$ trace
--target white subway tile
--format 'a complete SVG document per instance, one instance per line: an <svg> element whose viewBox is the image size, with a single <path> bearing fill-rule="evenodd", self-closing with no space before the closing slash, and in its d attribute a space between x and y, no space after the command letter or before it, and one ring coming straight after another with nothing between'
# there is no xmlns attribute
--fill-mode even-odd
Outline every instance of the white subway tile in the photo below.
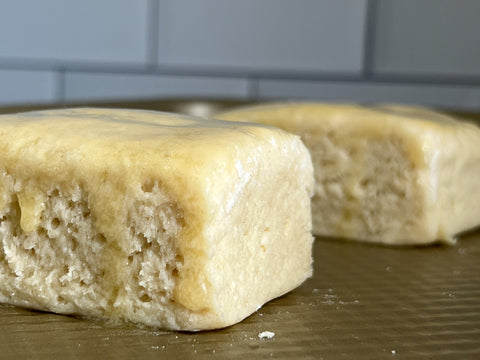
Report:
<svg viewBox="0 0 480 360"><path fill-rule="evenodd" d="M55 73L50 71L37 71L15 70L0 70L0 105L19 104L33 104L59 101L56 96L57 88L57 77Z"/></svg>
<svg viewBox="0 0 480 360"><path fill-rule="evenodd" d="M200 66L226 68L235 68L272 71L278 70L326 71L356 73L361 72L363 64L363 44L366 14L366 0L360 0L260 0L244 0L240 1L208 0L197 1L185 0L160 0L159 13L159 52L158 57L160 65Z"/></svg>
<svg viewBox="0 0 480 360"><path fill-rule="evenodd" d="M480 110L480 86L427 85L416 84L374 83L352 82L314 81L290 80L270 80L264 79L259 81L258 88L258 95L262 98L268 98L311 99L329 101L347 101L368 103L383 102L392 102L423 105L455 109Z"/></svg>
<svg viewBox="0 0 480 360"><path fill-rule="evenodd" d="M43 0L41 1L11 1L2 4L0 12L0 58L15 59L27 59L53 61L59 63L67 61L80 62L103 62L145 64L147 55L147 22L148 0L89 0L75 1L53 0Z"/></svg>
<svg viewBox="0 0 480 360"><path fill-rule="evenodd" d="M235 98L246 98L248 94L248 81L244 79L214 77L192 76L174 76L146 74L109 74L95 73L67 72L65 79L65 101L88 100L123 99L132 99L162 97L212 97Z"/></svg>
<svg viewBox="0 0 480 360"><path fill-rule="evenodd" d="M374 59L374 69L377 74L403 74L457 76L480 76L480 1L476 0L404 0L400 1L392 0L378 1Z"/></svg>

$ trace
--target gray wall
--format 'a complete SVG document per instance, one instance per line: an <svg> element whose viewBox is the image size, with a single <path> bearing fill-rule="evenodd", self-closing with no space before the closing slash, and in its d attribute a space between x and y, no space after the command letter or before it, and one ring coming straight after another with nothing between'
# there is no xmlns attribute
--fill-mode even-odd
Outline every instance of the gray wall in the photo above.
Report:
<svg viewBox="0 0 480 360"><path fill-rule="evenodd" d="M0 105L24 103L40 103L171 97L258 99L294 98L370 102L391 101L469 110L480 110L480 0L168 0L5 0L0 3Z"/></svg>

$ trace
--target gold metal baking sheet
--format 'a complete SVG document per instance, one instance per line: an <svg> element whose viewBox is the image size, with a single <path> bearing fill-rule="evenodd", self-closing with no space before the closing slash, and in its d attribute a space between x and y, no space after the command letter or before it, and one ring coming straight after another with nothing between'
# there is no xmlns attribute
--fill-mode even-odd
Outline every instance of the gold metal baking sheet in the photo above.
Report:
<svg viewBox="0 0 480 360"><path fill-rule="evenodd" d="M241 323L222 330L197 333L166 332L132 327L114 327L88 320L33 311L7 306L0 306L0 358L72 359L77 358L125 359L129 358L196 359L208 358L231 359L273 358L280 359L383 359L391 357L417 359L475 359L480 353L480 233L476 232L462 238L456 246L437 246L414 248L390 248L317 238L314 247L314 276L294 291L267 304ZM265 331L274 332L273 338L259 338L259 334Z"/></svg>

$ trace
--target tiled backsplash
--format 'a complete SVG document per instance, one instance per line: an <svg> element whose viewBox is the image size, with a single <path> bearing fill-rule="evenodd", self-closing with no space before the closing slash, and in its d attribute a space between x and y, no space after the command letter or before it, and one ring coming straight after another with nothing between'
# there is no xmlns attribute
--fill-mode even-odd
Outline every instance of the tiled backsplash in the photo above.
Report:
<svg viewBox="0 0 480 360"><path fill-rule="evenodd" d="M54 0L24 0L2 4L0 11L0 105L27 103L66 102L124 99L182 97L199 98L271 99L289 98L370 102L403 102L469 110L480 110L480 0L241 0L90 0L76 1Z"/></svg>

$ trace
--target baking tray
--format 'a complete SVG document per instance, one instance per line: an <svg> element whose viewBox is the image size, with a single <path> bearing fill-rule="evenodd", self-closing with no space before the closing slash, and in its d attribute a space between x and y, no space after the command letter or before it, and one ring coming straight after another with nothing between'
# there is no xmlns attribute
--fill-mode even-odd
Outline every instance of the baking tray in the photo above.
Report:
<svg viewBox="0 0 480 360"><path fill-rule="evenodd" d="M75 359L81 358L124 359L130 358L195 359L211 358L228 359L254 359L258 358L299 359L480 359L480 231L476 230L460 236L456 244L452 246L442 245L393 248L317 237L314 246L314 275L296 290L270 302L239 324L220 330L196 333L164 331L134 327L114 326L89 320L0 305L0 358ZM156 100L148 101L75 105L86 105L152 109L190 113L209 112L244 103L235 101ZM41 107L0 108L0 113L45 108ZM260 338L259 334L265 331L274 332L273 338Z"/></svg>

